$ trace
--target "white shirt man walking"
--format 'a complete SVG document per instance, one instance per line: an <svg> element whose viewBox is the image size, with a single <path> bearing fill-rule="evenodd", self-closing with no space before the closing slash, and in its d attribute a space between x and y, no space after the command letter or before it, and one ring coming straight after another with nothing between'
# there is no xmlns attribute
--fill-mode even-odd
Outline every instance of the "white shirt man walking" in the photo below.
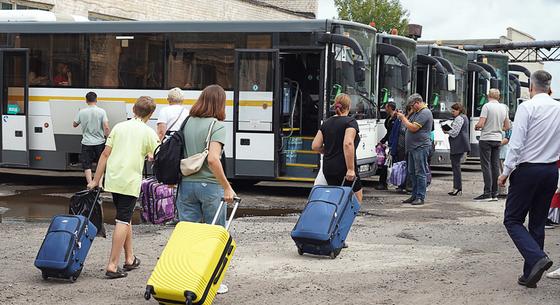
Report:
<svg viewBox="0 0 560 305"><path fill-rule="evenodd" d="M92 179L92 163L97 163L105 147L105 140L110 131L108 118L105 110L97 106L97 95L93 92L87 92L86 97L87 107L80 109L73 122L73 127L75 128L81 125L83 134L81 144L82 144L81 153L81 160L87 183L91 183Z"/></svg>
<svg viewBox="0 0 560 305"><path fill-rule="evenodd" d="M523 273L518 279L518 284L531 288L535 288L543 273L552 266L552 262L544 251L545 226L551 201L557 187L558 173L556 162L560 157L560 142L558 138L560 131L560 102L556 101L549 96L552 76L547 71L539 70L532 74L530 80L530 91L531 99L523 103L518 107L514 121L515 122L509 144L509 150L504 165L504 170L498 181L501 186L505 185L506 180L510 177L510 185L505 208L504 223L508 233L524 259ZM528 230L524 227L525 217L529 214Z"/></svg>
<svg viewBox="0 0 560 305"><path fill-rule="evenodd" d="M481 130L481 134L479 142L480 154L480 160L484 183L484 190L483 194L473 199L476 201L498 201L498 189L497 180L500 173L500 150L502 138L502 131L510 129L510 122L508 116L508 110L506 105L499 103L500 93L499 89L490 89L489 94L489 102L484 105L481 112L479 121L475 126L475 130Z"/></svg>
<svg viewBox="0 0 560 305"><path fill-rule="evenodd" d="M174 88L169 91L167 99L170 105L162 109L159 113L157 123L157 133L160 141L164 139L164 137L172 132L179 130L181 125L190 112L186 110L183 105L183 94L180 88Z"/></svg>

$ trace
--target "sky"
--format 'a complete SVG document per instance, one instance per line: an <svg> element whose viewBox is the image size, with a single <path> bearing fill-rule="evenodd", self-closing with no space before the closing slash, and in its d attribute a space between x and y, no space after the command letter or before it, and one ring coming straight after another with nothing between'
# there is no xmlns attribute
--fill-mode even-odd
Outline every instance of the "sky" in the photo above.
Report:
<svg viewBox="0 0 560 305"><path fill-rule="evenodd" d="M401 4L409 11L409 23L419 24L423 26L422 40L492 38L498 38L506 35L506 27L511 27L533 36L537 40L560 40L560 26L558 22L560 18L560 0L430 0L400 0ZM549 71L553 76L552 90L555 97L560 97L560 62L545 63L545 70ZM333 0L319 0L318 19L337 17L337 12Z"/></svg>

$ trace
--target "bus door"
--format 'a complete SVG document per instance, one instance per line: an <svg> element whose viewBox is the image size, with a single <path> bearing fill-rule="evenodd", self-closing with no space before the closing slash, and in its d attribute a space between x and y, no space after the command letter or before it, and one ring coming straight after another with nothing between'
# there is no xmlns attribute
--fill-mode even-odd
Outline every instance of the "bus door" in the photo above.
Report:
<svg viewBox="0 0 560 305"><path fill-rule="evenodd" d="M27 125L29 108L28 99L28 93L29 49L0 49L0 108L2 120L1 127L1 147L0 164L4 165L21 166L29 167L29 150L28 127Z"/></svg>
<svg viewBox="0 0 560 305"><path fill-rule="evenodd" d="M235 62L234 111L233 137L234 149L234 173L236 177L278 177L278 168L279 118L278 87L279 73L278 50L256 49L237 49Z"/></svg>

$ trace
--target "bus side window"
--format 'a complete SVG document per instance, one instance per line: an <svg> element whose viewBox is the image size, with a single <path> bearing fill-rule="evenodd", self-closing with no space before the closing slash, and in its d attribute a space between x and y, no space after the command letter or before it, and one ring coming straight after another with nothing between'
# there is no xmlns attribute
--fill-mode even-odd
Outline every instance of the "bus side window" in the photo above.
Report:
<svg viewBox="0 0 560 305"><path fill-rule="evenodd" d="M85 36L80 34L57 34L52 36L53 40L52 47L52 65L53 69L52 74L52 85L58 87L78 87L82 88L86 86L86 78L85 73L87 62L87 53L85 40Z"/></svg>
<svg viewBox="0 0 560 305"><path fill-rule="evenodd" d="M29 73L28 78L30 87L42 87L50 85L50 66L51 61L50 57L51 49L51 35L41 34L21 34L16 37L16 47L26 48L30 49L29 58Z"/></svg>
<svg viewBox="0 0 560 305"><path fill-rule="evenodd" d="M142 34L129 35L109 34L99 34L90 36L90 60L89 83L90 87L105 88L150 89L161 89L163 86L163 55L164 43L162 35Z"/></svg>

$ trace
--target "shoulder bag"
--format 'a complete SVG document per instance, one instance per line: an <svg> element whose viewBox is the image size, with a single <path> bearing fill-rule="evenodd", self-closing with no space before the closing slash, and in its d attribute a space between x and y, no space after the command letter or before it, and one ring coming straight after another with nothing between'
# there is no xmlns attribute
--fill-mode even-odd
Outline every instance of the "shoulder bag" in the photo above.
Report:
<svg viewBox="0 0 560 305"><path fill-rule="evenodd" d="M206 139L206 146L204 150L200 153L195 154L191 156L181 160L180 165L180 169L183 176L189 176L200 171L201 167L203 166L204 162L208 156L209 150L210 139L216 119L214 119L210 125ZM186 146L186 140L185 142L185 148Z"/></svg>

